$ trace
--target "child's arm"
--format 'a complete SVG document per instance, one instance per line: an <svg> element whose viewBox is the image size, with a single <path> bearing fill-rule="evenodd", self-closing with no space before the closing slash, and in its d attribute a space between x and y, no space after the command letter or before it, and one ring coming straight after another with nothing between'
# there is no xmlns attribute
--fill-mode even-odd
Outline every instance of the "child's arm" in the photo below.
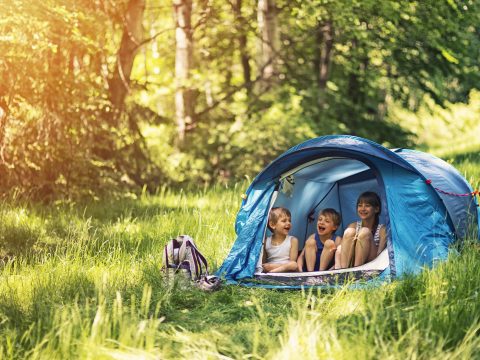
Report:
<svg viewBox="0 0 480 360"><path fill-rule="evenodd" d="M264 263L262 266L265 273L271 272L275 269L278 268L284 264L272 263Z"/></svg>
<svg viewBox="0 0 480 360"><path fill-rule="evenodd" d="M290 260L292 261L296 261L298 257L298 240L297 238L292 236L291 240L290 255Z"/></svg>
<svg viewBox="0 0 480 360"><path fill-rule="evenodd" d="M304 248L298 257L297 262L298 270L299 272L303 272L304 258L305 250Z"/></svg>

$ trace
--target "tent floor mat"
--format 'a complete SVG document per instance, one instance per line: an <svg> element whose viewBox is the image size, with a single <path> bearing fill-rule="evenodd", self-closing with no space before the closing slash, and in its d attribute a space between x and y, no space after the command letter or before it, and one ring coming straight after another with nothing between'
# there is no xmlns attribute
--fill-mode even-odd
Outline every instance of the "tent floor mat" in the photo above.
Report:
<svg viewBox="0 0 480 360"><path fill-rule="evenodd" d="M328 274L308 276L303 275L293 276L269 276L268 274L256 275L254 279L249 279L250 282L261 284L281 286L305 286L328 285L340 285L348 282L367 281L377 277L384 270L359 270L353 271L332 274Z"/></svg>

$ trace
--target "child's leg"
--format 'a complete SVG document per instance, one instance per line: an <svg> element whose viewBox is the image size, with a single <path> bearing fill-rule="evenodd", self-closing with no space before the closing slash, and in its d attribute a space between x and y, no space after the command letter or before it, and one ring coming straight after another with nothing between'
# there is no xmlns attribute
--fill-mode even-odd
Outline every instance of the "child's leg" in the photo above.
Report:
<svg viewBox="0 0 480 360"><path fill-rule="evenodd" d="M335 264L334 269L336 270L341 268L341 259L342 245L338 245L340 246L337 246L337 249L335 253Z"/></svg>
<svg viewBox="0 0 480 360"><path fill-rule="evenodd" d="M347 268L351 262L351 260L354 254L353 251L354 240L356 232L356 229L352 228L347 228L344 233L344 235L342 241L342 248L340 262L340 268Z"/></svg>
<svg viewBox="0 0 480 360"><path fill-rule="evenodd" d="M365 227L360 229L358 236L358 239L355 246L355 257L354 266L359 266L365 264L369 259L372 245L374 247L373 241L373 237L371 231Z"/></svg>
<svg viewBox="0 0 480 360"><path fill-rule="evenodd" d="M297 260L297 269L299 272L303 272L305 257L305 250L304 248L298 257Z"/></svg>
<svg viewBox="0 0 480 360"><path fill-rule="evenodd" d="M320 266L319 270L322 271L327 270L328 267L334 257L335 253L335 249L336 249L334 241L330 240L326 240L328 241L325 241L324 248L321 254L320 261Z"/></svg>
<svg viewBox="0 0 480 360"><path fill-rule="evenodd" d="M367 261L365 262L368 262L374 260L378 255L378 251L379 247L376 246L373 240L373 236L372 238L372 241L370 247L370 249Z"/></svg>
<svg viewBox="0 0 480 360"><path fill-rule="evenodd" d="M315 239L311 238L310 238L306 241L305 246L305 260L307 271L314 271L316 259L317 251L317 247Z"/></svg>

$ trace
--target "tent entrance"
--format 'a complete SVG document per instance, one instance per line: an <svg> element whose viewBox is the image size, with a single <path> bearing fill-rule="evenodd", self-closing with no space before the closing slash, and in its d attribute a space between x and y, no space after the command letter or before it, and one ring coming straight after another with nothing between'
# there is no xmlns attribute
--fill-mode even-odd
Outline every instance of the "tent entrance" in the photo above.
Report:
<svg viewBox="0 0 480 360"><path fill-rule="evenodd" d="M373 167L362 161L355 159L343 157L324 157L301 165L283 174L280 178L280 186L273 205L287 207L292 212L292 228L289 234L299 238L299 250L303 249L304 243L307 237L316 231L316 221L320 210L327 208L333 208L341 214L342 222L335 234L341 236L348 225L358 219L356 212L356 202L359 195L366 191L374 191L381 197L382 201L381 223L386 223L385 192L382 185L383 181L377 177L378 172ZM380 271L386 269L389 264L387 250L384 255L385 261L377 262L371 266L371 270ZM332 275L325 272L317 273L303 273L309 276L315 276ZM353 268L337 270L337 274L359 270ZM301 273L292 273L289 277L298 277ZM266 276L273 276L270 274L262 274L262 279ZM270 235L268 230L266 236Z"/></svg>

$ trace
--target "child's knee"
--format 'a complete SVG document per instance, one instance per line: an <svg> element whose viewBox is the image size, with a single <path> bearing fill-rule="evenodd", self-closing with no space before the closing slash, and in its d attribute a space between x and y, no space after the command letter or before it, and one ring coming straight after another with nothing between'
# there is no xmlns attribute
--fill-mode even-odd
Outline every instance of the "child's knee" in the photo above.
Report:
<svg viewBox="0 0 480 360"><path fill-rule="evenodd" d="M309 238L305 243L305 248L315 248L316 250L316 243L315 239Z"/></svg>
<svg viewBox="0 0 480 360"><path fill-rule="evenodd" d="M373 236L372 235L371 230L366 227L362 227L359 231L359 232L358 236L360 240L362 238L369 239Z"/></svg>
<svg viewBox="0 0 480 360"><path fill-rule="evenodd" d="M367 249L370 247L373 242L373 238L371 233L369 229L367 228L362 228L359 233L359 234L356 246L361 248L363 249Z"/></svg>
<svg viewBox="0 0 480 360"><path fill-rule="evenodd" d="M335 247L335 243L334 241L329 239L330 240L326 240L324 246L326 249L331 251L335 250L336 246Z"/></svg>
<svg viewBox="0 0 480 360"><path fill-rule="evenodd" d="M344 238L351 239L355 236L356 230L357 229L351 228L347 228L344 232Z"/></svg>

